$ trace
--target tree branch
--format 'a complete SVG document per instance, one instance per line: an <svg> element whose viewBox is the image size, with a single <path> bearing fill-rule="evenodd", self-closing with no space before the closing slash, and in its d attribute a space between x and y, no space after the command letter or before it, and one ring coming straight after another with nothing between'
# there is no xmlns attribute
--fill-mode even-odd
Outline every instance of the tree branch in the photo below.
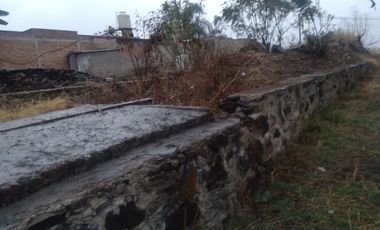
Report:
<svg viewBox="0 0 380 230"><path fill-rule="evenodd" d="M376 9L376 2L374 0L370 0L372 4L371 7L372 8Z"/></svg>

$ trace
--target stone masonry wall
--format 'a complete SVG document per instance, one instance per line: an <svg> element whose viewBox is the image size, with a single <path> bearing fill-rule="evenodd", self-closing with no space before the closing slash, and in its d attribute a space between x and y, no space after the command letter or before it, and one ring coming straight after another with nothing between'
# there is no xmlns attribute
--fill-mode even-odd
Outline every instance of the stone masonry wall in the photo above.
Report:
<svg viewBox="0 0 380 230"><path fill-rule="evenodd" d="M344 92L353 88L359 82L369 77L372 68L369 64L365 63L346 67L340 68L326 74L306 75L300 78L291 79L280 82L278 86L270 89L259 90L231 95L224 100L220 105L221 109L234 114L242 120L243 124L243 135L256 151L260 161L265 161L278 154L286 150L289 142L298 137L299 134L303 127L305 120L309 118L318 108L322 107Z"/></svg>
<svg viewBox="0 0 380 230"><path fill-rule="evenodd" d="M184 229L188 227L199 229L220 229L241 207L258 187L259 166L272 157L285 151L290 141L294 140L302 129L305 121L312 113L369 76L371 68L367 63L336 70L327 74L307 76L283 82L276 88L235 94L227 97L220 106L234 117L201 124L195 127L129 151L117 158L112 159L88 171L47 187L18 202L0 210L0 229L99 229L115 230L128 229Z"/></svg>

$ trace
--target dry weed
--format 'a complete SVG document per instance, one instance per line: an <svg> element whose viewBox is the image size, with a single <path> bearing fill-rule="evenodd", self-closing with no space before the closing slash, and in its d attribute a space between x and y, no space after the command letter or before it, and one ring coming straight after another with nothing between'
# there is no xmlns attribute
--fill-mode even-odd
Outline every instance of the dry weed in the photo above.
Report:
<svg viewBox="0 0 380 230"><path fill-rule="evenodd" d="M44 113L58 110L65 109L69 107L73 104L71 100L67 98L63 97L56 97L58 98L39 100L34 100L27 102L11 103L13 102L2 103L0 106L0 121L5 121L32 116Z"/></svg>

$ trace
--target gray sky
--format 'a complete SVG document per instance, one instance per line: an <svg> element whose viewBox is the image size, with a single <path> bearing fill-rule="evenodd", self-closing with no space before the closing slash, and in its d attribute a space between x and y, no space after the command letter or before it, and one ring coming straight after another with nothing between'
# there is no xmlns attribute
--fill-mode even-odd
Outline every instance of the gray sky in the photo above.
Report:
<svg viewBox="0 0 380 230"><path fill-rule="evenodd" d="M53 29L72 30L77 31L81 34L94 34L95 32L102 31L106 26L110 25L115 26L116 22L115 17L115 12L121 11L125 11L132 16L132 24L134 21L134 16L137 11L140 15L144 15L151 11L158 9L165 0L67 0L1 0L0 9L10 12L9 16L2 18L10 23L6 26L0 26L0 30L6 30L23 31L30 28L44 28ZM378 11L371 10L369 0L321 0L321 4L324 9L337 17L347 17L352 15L352 9L356 8L359 12L367 14L371 18L377 18L379 19L370 21L373 36L375 40L380 40L380 0L377 0L378 4ZM204 0L207 16L210 20L215 15L220 13L224 0Z"/></svg>

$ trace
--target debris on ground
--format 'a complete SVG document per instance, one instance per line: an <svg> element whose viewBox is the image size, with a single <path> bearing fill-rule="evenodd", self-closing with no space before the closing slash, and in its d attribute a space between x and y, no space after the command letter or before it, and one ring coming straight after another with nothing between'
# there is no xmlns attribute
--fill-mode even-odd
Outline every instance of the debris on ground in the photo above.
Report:
<svg viewBox="0 0 380 230"><path fill-rule="evenodd" d="M103 81L103 79L98 77L93 76L88 74L71 70L45 69L26 69L24 70L0 70L0 94L37 90L58 88L75 85L81 82L90 81Z"/></svg>

